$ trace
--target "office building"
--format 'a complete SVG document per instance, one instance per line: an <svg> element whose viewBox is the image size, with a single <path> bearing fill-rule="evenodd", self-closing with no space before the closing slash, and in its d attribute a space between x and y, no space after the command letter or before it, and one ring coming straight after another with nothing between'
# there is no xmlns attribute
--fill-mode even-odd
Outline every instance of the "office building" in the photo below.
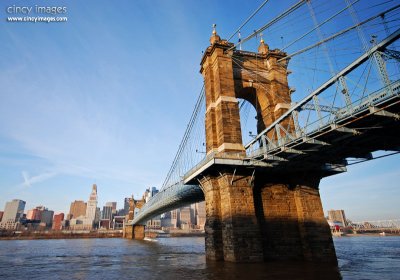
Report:
<svg viewBox="0 0 400 280"><path fill-rule="evenodd" d="M47 228L51 227L52 226L54 211L48 209L43 207L42 211L41 212L41 218L40 220L42 225L43 225Z"/></svg>
<svg viewBox="0 0 400 280"><path fill-rule="evenodd" d="M160 229L161 227L161 215L158 215L156 216L151 219L147 221L146 226L148 228L156 229Z"/></svg>
<svg viewBox="0 0 400 280"><path fill-rule="evenodd" d="M99 222L99 229L110 229L111 225L111 220L107 219L100 219Z"/></svg>
<svg viewBox="0 0 400 280"><path fill-rule="evenodd" d="M68 220L75 218L77 218L81 216L85 216L86 214L86 203L83 201L79 200L75 200L75 201L71 203L69 214L67 217Z"/></svg>
<svg viewBox="0 0 400 280"><path fill-rule="evenodd" d="M5 208L3 215L2 220L0 223L0 229L10 229L12 230L17 228L19 224L20 218L22 218L26 202L22 200L16 199L6 203Z"/></svg>
<svg viewBox="0 0 400 280"><path fill-rule="evenodd" d="M167 212L162 214L161 217L161 227L166 228L170 228L172 227L171 222L171 212L169 211Z"/></svg>
<svg viewBox="0 0 400 280"><path fill-rule="evenodd" d="M341 223L343 227L347 226L347 221L346 219L344 210L329 210L328 213L328 220L333 221L331 222L336 222Z"/></svg>
<svg viewBox="0 0 400 280"><path fill-rule="evenodd" d="M27 214L26 216L27 220L41 220L41 211L37 206L36 208L28 210Z"/></svg>
<svg viewBox="0 0 400 280"><path fill-rule="evenodd" d="M151 190L151 197L155 196L159 191L159 189L158 191L156 187L152 187Z"/></svg>
<svg viewBox="0 0 400 280"><path fill-rule="evenodd" d="M124 205L123 212L119 213L120 216L124 215L128 215L129 211L129 202L131 198L127 197L124 200Z"/></svg>
<svg viewBox="0 0 400 280"><path fill-rule="evenodd" d="M154 187L146 189L145 193L143 195L143 200L147 203L150 198L156 195L159 191L156 187Z"/></svg>
<svg viewBox="0 0 400 280"><path fill-rule="evenodd" d="M205 201L194 204L196 205L195 206L195 223L197 227L198 228L202 230L204 230L204 229L206 218Z"/></svg>
<svg viewBox="0 0 400 280"><path fill-rule="evenodd" d="M101 217L102 220L106 220L106 219L110 221L112 220L113 213L113 209L112 206L110 206L106 204L106 206L103 206L103 209Z"/></svg>
<svg viewBox="0 0 400 280"><path fill-rule="evenodd" d="M54 216L52 225L52 229L55 230L62 230L62 226L64 219L64 213L60 213L55 215Z"/></svg>
<svg viewBox="0 0 400 280"><path fill-rule="evenodd" d="M125 216L114 216L112 224L113 225L113 229L122 229L124 226L125 220Z"/></svg>
<svg viewBox="0 0 400 280"><path fill-rule="evenodd" d="M184 208L180 208L180 227L183 229L187 229L191 228L192 223L191 214L191 207L182 207Z"/></svg>
<svg viewBox="0 0 400 280"><path fill-rule="evenodd" d="M171 211L171 226L174 228L178 228L179 226L179 221L180 223L179 216L179 209L176 209Z"/></svg>
<svg viewBox="0 0 400 280"><path fill-rule="evenodd" d="M106 206L111 206L112 208L112 213L114 216L117 212L117 208L116 210L117 204L117 202L108 202L107 201Z"/></svg>

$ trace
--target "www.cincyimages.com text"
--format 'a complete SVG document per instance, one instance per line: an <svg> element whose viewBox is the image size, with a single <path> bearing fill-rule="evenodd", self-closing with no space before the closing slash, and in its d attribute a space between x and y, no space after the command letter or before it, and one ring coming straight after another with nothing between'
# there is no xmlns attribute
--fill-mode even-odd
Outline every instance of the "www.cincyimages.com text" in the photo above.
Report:
<svg viewBox="0 0 400 280"><path fill-rule="evenodd" d="M37 6L39 5L31 6L22 6L12 5L5 8L7 16L6 20L9 22L65 22L69 19L65 16L67 13L67 7L63 6ZM61 16L55 16L59 14Z"/></svg>

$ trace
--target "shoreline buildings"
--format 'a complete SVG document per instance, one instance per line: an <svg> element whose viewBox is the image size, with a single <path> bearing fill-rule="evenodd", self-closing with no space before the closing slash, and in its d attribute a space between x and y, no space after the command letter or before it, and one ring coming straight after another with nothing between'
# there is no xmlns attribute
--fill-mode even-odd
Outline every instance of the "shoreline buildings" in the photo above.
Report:
<svg viewBox="0 0 400 280"><path fill-rule="evenodd" d="M136 200L132 197L126 197L123 202L123 208L117 211L117 202L108 202L103 206L101 212L98 206L98 192L97 185L93 183L88 201L76 200L71 203L68 215L61 213L54 214L54 212L43 206L38 206L29 210L24 214L26 201L15 199L6 203L5 211L0 211L0 229L7 230L23 230L27 231L46 230L70 230L74 231L100 229L120 229L127 221L135 216L143 205L159 192L156 187L147 188L140 200ZM167 212L152 219L147 222L147 228L185 230L198 229L203 230L205 222L205 207L204 202L194 204Z"/></svg>

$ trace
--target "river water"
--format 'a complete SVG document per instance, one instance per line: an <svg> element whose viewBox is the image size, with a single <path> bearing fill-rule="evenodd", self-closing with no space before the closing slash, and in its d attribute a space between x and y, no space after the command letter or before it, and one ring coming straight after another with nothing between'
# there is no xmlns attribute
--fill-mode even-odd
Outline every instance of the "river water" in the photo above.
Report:
<svg viewBox="0 0 400 280"><path fill-rule="evenodd" d="M400 237L379 237L363 236L334 238L335 246L339 262L339 272L336 268L317 264L289 262L254 264L236 264L220 262L206 262L204 248L204 238L197 237L161 238L156 242L119 239L78 239L56 240L6 240L0 241L0 279L161 279L246 279L358 279L400 279Z"/></svg>

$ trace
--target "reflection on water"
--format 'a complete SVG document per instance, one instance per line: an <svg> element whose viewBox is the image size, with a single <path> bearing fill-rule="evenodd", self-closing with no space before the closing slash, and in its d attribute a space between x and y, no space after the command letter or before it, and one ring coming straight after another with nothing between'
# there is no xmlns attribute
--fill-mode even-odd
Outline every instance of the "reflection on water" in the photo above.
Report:
<svg viewBox="0 0 400 280"><path fill-rule="evenodd" d="M337 268L321 264L290 262L278 262L255 264L237 264L222 262L211 262L205 260L204 246L204 238L165 238L155 242L118 239L41 240L13 241L0 241L0 279L27 279L29 274L29 279L177 279L244 279L248 278L255 279L342 279ZM399 244L400 238L391 241L387 238L387 243L377 243L379 247L387 248L381 257L392 260L383 263L376 258L377 247L371 246L372 236L366 242L363 237L335 239L335 244L339 259L339 266L344 279L394 279L398 274L390 270L386 270L389 274L375 274L380 268L388 266L400 267L400 253L398 245L393 248L392 243ZM364 259L368 259L370 268L376 266L365 275L365 263ZM371 248L371 253L366 251L365 247Z"/></svg>

